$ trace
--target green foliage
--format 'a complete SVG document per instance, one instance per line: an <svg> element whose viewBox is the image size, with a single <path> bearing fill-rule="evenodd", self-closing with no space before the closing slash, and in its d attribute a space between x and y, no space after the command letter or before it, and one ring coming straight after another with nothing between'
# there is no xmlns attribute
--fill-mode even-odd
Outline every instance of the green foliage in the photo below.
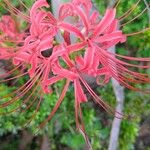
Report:
<svg viewBox="0 0 150 150"><path fill-rule="evenodd" d="M15 122L13 122L14 118L18 119L17 118L17 115L15 113L10 117L6 115L7 116L2 115L1 114L11 110L12 109L14 108L10 107L6 109L5 110L5 111L1 109L0 110L0 114L1 116L0 117L1 118L0 121L0 133L1 137L2 135L7 133L8 132L16 133L16 131L21 127L17 126L16 126ZM10 94L11 89L7 88L8 87L4 85L0 85L0 91L3 91L1 92L0 93L0 97L6 96L9 92ZM4 101L9 100L11 99L11 97L8 97L4 99L6 100ZM0 102L1 104L2 102L2 98Z"/></svg>
<svg viewBox="0 0 150 150"><path fill-rule="evenodd" d="M119 142L119 146L121 150L133 150L134 148L133 143L135 142L136 138L136 137L138 134L138 128L139 130L137 122L130 121L124 120L123 122L122 120L121 131L121 135L120 133L121 138ZM126 143L128 144L125 144Z"/></svg>

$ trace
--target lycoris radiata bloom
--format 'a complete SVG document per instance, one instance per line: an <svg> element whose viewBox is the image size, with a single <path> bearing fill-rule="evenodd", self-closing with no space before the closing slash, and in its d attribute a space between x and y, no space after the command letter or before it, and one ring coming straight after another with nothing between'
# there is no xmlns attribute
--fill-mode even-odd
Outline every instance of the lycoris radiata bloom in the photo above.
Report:
<svg viewBox="0 0 150 150"><path fill-rule="evenodd" d="M119 118L124 116L118 112L116 112L99 97L92 89L88 83L89 82L83 78L86 76L92 77L96 79L98 85L106 85L110 80L112 78L116 79L120 84L134 91L142 91L146 93L150 93L150 90L143 90L133 86L134 84L141 83L150 83L150 79L149 75L136 72L132 68L148 69L150 66L131 64L127 61L150 62L150 58L135 58L112 53L108 49L117 44L126 42L127 37L139 33L127 34L123 33L119 28L119 19L116 18L116 8L111 8L107 9L103 18L100 19L100 15L98 11L92 9L92 4L90 0L73 0L70 2L63 4L58 11L58 18L55 18L51 12L44 9L51 7L46 0L37 0L33 5L30 11L30 15L23 14L19 10L12 6L8 0L4 0L5 3L11 7L11 13L18 15L28 23L28 28L24 31L19 31L18 26L13 18L7 15L1 17L0 26L0 60L11 60L15 68L7 73L1 75L1 79L10 76L15 70L20 69L21 74L17 76L0 81L3 82L9 81L28 74L30 78L27 83L13 93L17 95L7 102L1 103L0 108L5 108L12 104L34 87L33 94L37 87L41 87L42 91L46 94L52 94L52 85L61 80L66 80L63 90L54 108L47 118L39 126L41 129L52 118L62 102L65 96L70 83L74 86L75 108L75 113L76 125L80 132L82 132L85 136L85 131L82 119L82 113L80 104L88 102L87 96L84 92L85 88L91 95L96 104L100 105L108 112ZM62 41L56 41L56 36L61 34ZM22 104L26 104L30 99L31 95L30 94ZM60 58L64 63L66 65L61 65ZM20 106L18 108L11 111L13 112L19 110ZM8 40L11 44L7 44ZM86 135L85 137L88 142Z"/></svg>

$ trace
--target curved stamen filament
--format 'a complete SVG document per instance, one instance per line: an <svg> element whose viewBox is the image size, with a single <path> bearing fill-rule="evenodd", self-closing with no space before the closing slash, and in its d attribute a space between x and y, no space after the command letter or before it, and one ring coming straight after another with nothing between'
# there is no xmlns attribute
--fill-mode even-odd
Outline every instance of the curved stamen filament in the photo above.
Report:
<svg viewBox="0 0 150 150"><path fill-rule="evenodd" d="M7 4L8 8L6 7L2 4L0 4L0 5L10 12L11 13L15 15L16 16L20 15L22 18L29 22L30 22L30 18L24 14L12 5L8 0L4 0L5 3Z"/></svg>
<svg viewBox="0 0 150 150"><path fill-rule="evenodd" d="M40 108L41 103L43 98L43 94L41 90L40 91L40 98L35 111L34 113L31 117L25 124L24 126L28 126L32 121L35 117ZM30 105L29 104L27 108L30 108L36 100L35 98L34 100ZM44 75L44 73L41 78L41 79L38 84L40 84L42 79ZM45 66L46 66L46 65L45 64ZM38 86L37 85L37 87L38 87ZM37 96L38 98L38 95Z"/></svg>
<svg viewBox="0 0 150 150"><path fill-rule="evenodd" d="M122 15L122 16L117 19L122 20L129 16L136 8L141 0L137 0L139 1L134 5L130 8L132 9L130 9Z"/></svg>
<svg viewBox="0 0 150 150"><path fill-rule="evenodd" d="M118 0L114 7L115 8L117 8L119 5L121 1L122 0Z"/></svg>
<svg viewBox="0 0 150 150"><path fill-rule="evenodd" d="M150 94L150 91L148 90L144 90L134 87L133 86L128 84L128 83L124 81L125 79L121 76L122 77L118 78L118 73L116 77L115 75L116 74L113 75L114 77L115 78L123 85L129 89L133 90L134 91L142 92L148 94ZM129 80L128 82L130 82Z"/></svg>
<svg viewBox="0 0 150 150"><path fill-rule="evenodd" d="M149 69L150 67L150 66L143 66L132 64L126 63L128 62L122 61L120 60L115 57L107 55L101 54L100 54L102 58L103 56L103 58L105 62L105 58L109 58L107 59L113 62L110 62L110 64L115 62L117 65L120 64L123 66L134 67L134 68L145 69ZM137 60L135 61L139 61L141 60ZM150 61L149 59L148 63ZM146 76L148 75L146 74L145 74ZM142 63L142 60L141 61ZM144 60L143 59L143 61L144 61ZM147 63L147 60L146 61ZM143 75L144 75L144 74L143 73Z"/></svg>
<svg viewBox="0 0 150 150"><path fill-rule="evenodd" d="M76 118L76 122L77 128L79 131L83 136L85 140L87 145L89 148L90 149L92 149L92 147L89 140L88 136L86 135L85 128L83 120L83 117L81 108L80 104L76 101L75 102L75 106ZM79 120L80 118L80 122L79 124Z"/></svg>
<svg viewBox="0 0 150 150"><path fill-rule="evenodd" d="M43 128L48 121L51 120L51 119L54 115L58 109L63 100L65 96L70 83L70 80L67 80L65 85L59 98L53 109L50 114L47 118L47 119L44 120L39 126L39 128Z"/></svg>
<svg viewBox="0 0 150 150"><path fill-rule="evenodd" d="M15 91L5 96L4 95L2 99L0 99L1 100L4 98L9 98L10 96L18 93L25 87L29 84L30 84L33 79L35 76L29 80L27 80L29 81L25 83L25 84Z"/></svg>
<svg viewBox="0 0 150 150"><path fill-rule="evenodd" d="M140 31L132 33L124 34L129 37L130 36L132 36L140 34L145 32L149 30L150 30L150 26L149 28L146 28Z"/></svg>
<svg viewBox="0 0 150 150"><path fill-rule="evenodd" d="M150 91L148 90L143 90L132 86L127 83L127 82L134 83L150 83L150 79L149 77L145 77L146 74L142 75L144 74L137 73L129 70L123 66L113 60L108 58L107 61L105 58L107 57L101 55L102 61L104 66L108 66L108 70L111 72L111 76L115 78L118 81L128 88L133 90L136 91L140 91L146 93L150 93ZM128 75L129 77L126 76Z"/></svg>
<svg viewBox="0 0 150 150"><path fill-rule="evenodd" d="M107 104L102 101L95 93L90 87L87 83L88 82L84 81L84 80L80 75L79 77L81 81L89 92L90 92L91 96L95 99L92 99L101 106L104 110L110 114L114 115L116 118L121 119L124 117L122 113L121 115L121 113L117 112L113 109Z"/></svg>
<svg viewBox="0 0 150 150"><path fill-rule="evenodd" d="M31 117L25 124L24 126L28 126L35 117L40 108L41 103L43 98L43 93L42 95L41 93L40 98L35 111Z"/></svg>
<svg viewBox="0 0 150 150"><path fill-rule="evenodd" d="M15 71L24 64L21 64L19 65L13 69L12 70L0 75L0 78L4 78L8 76Z"/></svg>
<svg viewBox="0 0 150 150"><path fill-rule="evenodd" d="M80 128L80 131L84 138L86 142L88 147L90 148L88 149L92 149L92 147L90 143L90 141L88 137L85 132L85 128L83 120L82 109L81 111L81 107L79 104L79 114L81 122L81 127L83 128Z"/></svg>
<svg viewBox="0 0 150 150"><path fill-rule="evenodd" d="M128 67L128 62L127 64L121 61L116 59L115 57L111 57L111 58L108 56L104 56L101 52L101 59L104 65L109 67L107 68L111 71L113 68L115 72L116 70L118 74L119 73L120 73L124 71L124 72L130 74L128 75L132 75L132 77L137 78L139 78L139 83L144 83L142 82L146 83L150 83L150 78L148 74L144 74L135 72L130 70L125 67L126 64ZM137 66L132 65L134 66L132 66L131 64L131 67L139 67ZM107 59L104 58L108 57L107 58ZM150 66L149 67L150 69Z"/></svg>
<svg viewBox="0 0 150 150"><path fill-rule="evenodd" d="M100 59L103 55L104 60L106 58L110 58L110 61L112 59L113 60L117 62L117 63L121 63L121 64L133 67L141 68L146 69L150 68L150 66L139 66L134 64L130 64L124 61L122 61L116 58L115 56L122 58L129 61L129 60L133 61L146 62L150 62L150 58L138 58L127 56L120 55L115 53L112 53L108 51L106 51L102 49L100 49L97 47L98 48L97 53L99 56Z"/></svg>
<svg viewBox="0 0 150 150"><path fill-rule="evenodd" d="M19 89L12 93L17 93L15 94L20 93L12 99L8 101L3 103L3 104L0 105L0 108L6 107L11 104L18 100L19 100L19 98L23 96L23 94L24 96L26 92L27 93L32 87L36 82L41 75L44 69L44 66L43 68L37 76L36 75L32 78L23 86ZM3 97L4 98L8 97L9 96L8 95L12 95L13 94L8 94L7 96ZM20 90L23 89L22 91Z"/></svg>
<svg viewBox="0 0 150 150"><path fill-rule="evenodd" d="M38 97L38 96L42 94L42 90L38 91L39 95L37 93L35 97L34 95L34 98L31 103L27 106L26 107L25 109L21 110L21 113L23 113L27 110L32 107L33 104L37 101Z"/></svg>
<svg viewBox="0 0 150 150"><path fill-rule="evenodd" d="M142 12L132 19L127 22L122 24L122 25L119 26L122 27L130 23L140 17L147 9L146 7Z"/></svg>
<svg viewBox="0 0 150 150"><path fill-rule="evenodd" d="M26 86L28 87L26 87L16 96L10 100L1 104L0 103L0 108L3 108L8 106L13 103L17 101L22 97L31 89L38 79L39 78L35 78L35 79L30 82L32 83L28 83L30 84Z"/></svg>
<svg viewBox="0 0 150 150"><path fill-rule="evenodd" d="M22 0L19 0L20 3L26 8L28 12L30 12L29 8L24 4Z"/></svg>
<svg viewBox="0 0 150 150"><path fill-rule="evenodd" d="M16 108L15 109L5 113L0 113L0 115L8 115L17 111L20 109L21 109L21 108L23 105L27 105L26 104L30 99L33 94L34 94L37 89L39 85L39 82L31 93L22 103L23 104L21 104ZM32 106L30 103L30 105L25 108L27 109L23 109L24 110L20 112L26 112L24 111L28 109ZM34 102L36 100L37 96L38 95L36 95L33 101Z"/></svg>
<svg viewBox="0 0 150 150"><path fill-rule="evenodd" d="M9 81L23 76L28 74L28 72L26 72L24 73L11 78L3 80L0 80L0 83Z"/></svg>
<svg viewBox="0 0 150 150"><path fill-rule="evenodd" d="M0 113L0 115L8 115L12 113L17 112L20 108L21 110L21 107L25 104L26 106L26 104L30 99L30 98L34 93L37 89L39 85L37 86L36 86L32 93L26 98L28 99L24 99L26 100L21 103L23 104L21 104L16 108L8 112L2 113ZM33 100L32 103L27 106L26 107L26 108L21 111L23 113L24 112L31 107L36 100L38 96L39 95L36 95Z"/></svg>
<svg viewBox="0 0 150 150"><path fill-rule="evenodd" d="M126 56L120 55L116 53L115 54L110 52L107 53L111 53L109 54L114 55L121 58L128 60L132 60L133 62L133 60L143 62L150 62L150 58L149 57L145 58L141 58L140 56L140 58L136 57Z"/></svg>
<svg viewBox="0 0 150 150"><path fill-rule="evenodd" d="M29 81L25 83L25 84L15 91L5 96L3 96L3 98L7 98L11 96L12 95L19 93L19 91L20 91L29 84L30 84L31 81L35 78L39 71L42 67L40 68L38 68L37 71L36 71L34 76L28 80ZM0 100L2 100L1 98ZM44 67L43 66L43 68L44 68Z"/></svg>
<svg viewBox="0 0 150 150"><path fill-rule="evenodd" d="M115 73L118 77L118 78L122 78L121 77L125 79L126 79L127 82L134 83L150 83L150 78L143 76L140 74L136 74L136 72L131 71L126 68L122 66L117 65L117 69L116 66L111 66L110 72L113 74Z"/></svg>

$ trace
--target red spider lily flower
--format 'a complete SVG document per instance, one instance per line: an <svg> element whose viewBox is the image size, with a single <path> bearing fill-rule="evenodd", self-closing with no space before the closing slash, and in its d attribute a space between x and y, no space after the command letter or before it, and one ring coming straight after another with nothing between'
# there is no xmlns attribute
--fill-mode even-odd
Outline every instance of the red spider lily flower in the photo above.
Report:
<svg viewBox="0 0 150 150"><path fill-rule="evenodd" d="M15 21L13 20L11 16L5 15L6 16L2 16L0 23L0 29L3 34L8 37L12 38L16 38L18 34Z"/></svg>
<svg viewBox="0 0 150 150"><path fill-rule="evenodd" d="M8 15L5 15L1 17L0 24L0 43L1 45L5 43L6 41L14 43L14 44L18 44L18 43L22 42L22 40L25 36L25 34L20 32L18 29L17 23L12 17ZM6 43L5 46L7 46Z"/></svg>
<svg viewBox="0 0 150 150"><path fill-rule="evenodd" d="M126 87L136 91L141 89L139 89L133 86L133 83L150 83L150 77L146 74L142 74L132 70L131 68L149 69L150 66L139 66L126 62L130 60L142 62L149 62L150 58L134 58L111 53L107 50L116 44L125 42L128 35L124 34L118 27L119 21L116 17L116 12L115 8L107 9L104 16L101 20L97 11L91 11L92 5L91 0L74 0L70 3L66 3L60 7L58 18L56 18L49 12L42 8L49 6L46 0L39 0L35 2L30 11L30 16L23 15L26 20L30 24L29 31L24 38L21 46L16 42L16 47L10 47L6 49L9 50L16 49L11 56L16 67L16 68L8 73L8 75L18 68L22 67L22 74L7 80L10 80L29 74L30 80L18 90L14 92L17 96L8 101L1 104L0 108L8 106L18 100L18 98L23 97L27 92L33 88L35 89L23 102L23 104L28 102L34 91L40 86L43 92L50 95L52 92L51 86L60 80L66 79L66 83L56 104L52 111L45 121L42 122L39 127L41 128L52 118L59 107L65 96L70 83L71 81L74 87L75 103L75 108L76 124L78 129L84 136L89 145L89 142L85 132L80 104L88 101L83 89L83 85L91 95L96 103L100 105L108 112L116 115L119 119L124 116L118 112L116 113L110 106L103 102L101 98L97 96L88 83L84 78L84 76L88 76L96 78L98 84L105 85L109 82L111 78L114 78ZM13 22L12 24L12 28L6 30L7 26L3 28L3 32L11 37L15 37L17 33ZM8 59L7 55L10 56L0 44L1 55L1 59ZM56 43L55 37L61 33L63 40L64 41ZM74 22L67 21L68 17L72 18ZM65 63L65 67L61 65L60 59ZM72 34L74 36L75 40L70 39ZM150 92L147 90L141 90L141 91L148 93ZM104 76L103 82L99 80ZM19 107L11 112L13 112L19 109ZM8 4L8 0L4 1ZM78 55L74 55L77 51ZM39 104L42 103L40 99Z"/></svg>
<svg viewBox="0 0 150 150"><path fill-rule="evenodd" d="M0 57L7 59L12 57L14 52L14 49L12 48L13 45L14 47L18 44L21 43L24 37L25 37L24 33L20 33L17 28L17 24L14 19L10 16L9 15L5 15L1 17L0 24ZM10 45L9 47L10 44L11 46L10 48ZM9 44L8 46L8 44L8 42Z"/></svg>

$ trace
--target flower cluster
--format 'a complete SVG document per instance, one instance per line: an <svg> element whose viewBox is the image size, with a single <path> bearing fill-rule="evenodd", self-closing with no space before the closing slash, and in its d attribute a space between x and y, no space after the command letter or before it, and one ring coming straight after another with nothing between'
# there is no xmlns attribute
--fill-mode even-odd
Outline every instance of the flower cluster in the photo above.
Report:
<svg viewBox="0 0 150 150"><path fill-rule="evenodd" d="M140 90L132 85L134 83L150 83L150 78L145 74L141 74L131 70L127 67L144 68L150 68L150 66L140 66L128 63L129 60L140 61L150 61L150 58L136 58L123 56L109 52L109 48L116 45L116 44L125 42L127 37L119 28L119 21L116 17L116 12L115 8L107 9L104 17L100 20L100 14L97 10L92 11L92 4L90 0L73 0L70 2L63 4L60 8L58 18L55 18L51 12L46 10L46 8L50 7L46 0L39 0L35 2L30 11L30 15L27 20L29 23L29 30L22 33L17 29L17 25L13 19L9 16L2 16L0 23L0 59L12 59L14 65L21 66L26 69L30 77L29 81L21 91L21 95L25 94L29 90L30 90L36 81L40 80L40 85L44 93L52 93L52 89L51 86L60 80L66 79L66 83L61 94L59 99L51 113L45 121L39 126L42 127L49 121L56 111L64 98L70 82L72 82L74 87L75 103L75 110L77 127L82 130L84 129L80 126L81 116L80 103L87 102L87 98L82 87L84 86L92 96L95 102L102 106L106 110L112 113L116 113L111 108L100 99L95 93L84 78L84 76L88 76L96 78L97 84L102 85L106 84L113 78L126 87L133 90ZM57 35L61 35L62 41L57 41ZM7 40L11 42L11 46L7 46ZM7 106L8 102L6 102L1 105ZM119 113L117 117L122 117ZM9 104L13 102L12 100Z"/></svg>

